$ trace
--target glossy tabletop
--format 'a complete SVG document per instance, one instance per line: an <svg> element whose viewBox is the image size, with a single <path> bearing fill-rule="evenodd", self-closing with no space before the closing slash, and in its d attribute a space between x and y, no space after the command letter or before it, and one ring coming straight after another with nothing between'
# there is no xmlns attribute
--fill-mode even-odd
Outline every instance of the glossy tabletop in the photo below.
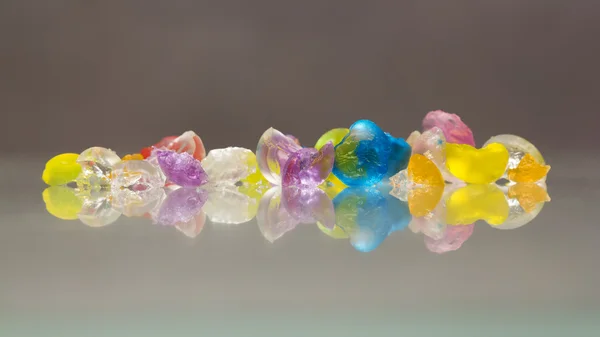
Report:
<svg viewBox="0 0 600 337"><path fill-rule="evenodd" d="M479 330L490 336L529 331L528 335L585 335L597 329L600 298L597 242L600 232L595 215L600 186L600 179L594 175L600 168L600 160L572 155L549 154L547 159L553 166L547 185L552 200L532 222L515 230L500 230L480 221L459 249L440 254L428 250L423 235L407 228L391 233L375 250L360 253L347 239L334 239L326 235L314 224L301 224L272 242L264 237L255 219L239 225L226 225L207 222L196 237L189 237L176 228L155 224L149 219L123 216L107 227L91 228L76 220L68 221L55 218L46 211L41 193L45 187L39 178L46 157L4 157L1 161L0 248L2 335L85 336L135 336L194 335L285 336L322 335L333 336L398 335L399 331L416 334L476 335ZM568 164L574 160L586 164L574 167Z"/></svg>

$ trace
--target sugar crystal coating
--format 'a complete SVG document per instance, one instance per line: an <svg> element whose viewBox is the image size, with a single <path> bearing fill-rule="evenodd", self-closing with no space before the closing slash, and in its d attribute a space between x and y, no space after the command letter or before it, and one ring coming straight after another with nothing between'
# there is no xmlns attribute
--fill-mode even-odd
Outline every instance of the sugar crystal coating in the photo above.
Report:
<svg viewBox="0 0 600 337"><path fill-rule="evenodd" d="M474 136L471 130L462 120L458 115L449 113L439 110L429 112L424 118L422 123L424 132L434 127L438 127L443 133L448 143L465 144L475 146Z"/></svg>
<svg viewBox="0 0 600 337"><path fill-rule="evenodd" d="M203 169L200 162L186 152L180 153L167 150L154 150L153 154L156 158L159 165L162 171L170 182L183 187L195 187L200 186L208 182L208 176Z"/></svg>
<svg viewBox="0 0 600 337"><path fill-rule="evenodd" d="M216 187L230 187L243 180L257 171L256 157L252 151L248 149L237 147L229 147L227 148L211 150L201 163L203 168L207 175L211 186Z"/></svg>
<svg viewBox="0 0 600 337"><path fill-rule="evenodd" d="M313 188L324 182L331 172L333 166L335 154L333 145L330 141L319 150L312 148L304 148L297 151L290 155L283 168L282 173L282 186L296 186L306 188Z"/></svg>

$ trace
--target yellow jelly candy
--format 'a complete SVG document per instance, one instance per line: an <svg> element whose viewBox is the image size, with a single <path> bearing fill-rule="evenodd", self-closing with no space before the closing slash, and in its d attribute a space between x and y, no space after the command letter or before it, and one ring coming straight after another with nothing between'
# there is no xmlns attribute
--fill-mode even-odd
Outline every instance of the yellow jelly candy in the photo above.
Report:
<svg viewBox="0 0 600 337"><path fill-rule="evenodd" d="M510 209L503 192L497 186L490 184L485 185L468 185L455 191L446 200L446 223L450 225L462 225L474 223L478 220L483 220L492 225L500 225L508 218Z"/></svg>
<svg viewBox="0 0 600 337"><path fill-rule="evenodd" d="M63 185L75 180L82 170L81 165L76 161L80 154L68 153L60 154L50 159L46 164L42 176L43 181L50 186Z"/></svg>
<svg viewBox="0 0 600 337"><path fill-rule="evenodd" d="M340 143L345 136L349 133L349 129L345 128L337 128L328 131L319 138L314 148L318 150L323 147L326 143L331 141L334 146Z"/></svg>
<svg viewBox="0 0 600 337"><path fill-rule="evenodd" d="M60 219L67 220L71 220L78 219L78 214L82 208L83 204L82 199L78 197L73 189L63 186L53 186L45 189L42 194L43 200L46 206L47 211L54 216Z"/></svg>
<svg viewBox="0 0 600 337"><path fill-rule="evenodd" d="M315 145L315 149L320 150L326 143L331 142L335 146L340 143L345 136L349 133L349 129L345 128L337 128L328 131L319 138ZM332 173L330 173L326 180L320 186L323 191L332 199L343 190L347 187L343 182Z"/></svg>
<svg viewBox="0 0 600 337"><path fill-rule="evenodd" d="M477 149L469 145L448 143L446 146L446 166L450 173L467 183L474 184L486 184L495 182L504 175L509 159L509 153L504 145L497 143L492 143L480 149Z"/></svg>
<svg viewBox="0 0 600 337"><path fill-rule="evenodd" d="M519 183L533 183L538 181L545 177L550 170L550 166L541 164L536 161L536 160L531 154L527 153L521 160L516 168L508 170L508 176L509 180Z"/></svg>
<svg viewBox="0 0 600 337"><path fill-rule="evenodd" d="M509 187L508 193L508 197L512 199L516 198L521 206L525 212L530 213L535 210L537 205L540 203L547 202L551 200L546 190L542 187L536 184L532 183L519 183Z"/></svg>
<svg viewBox="0 0 600 337"><path fill-rule="evenodd" d="M421 217L430 213L437 205L441 199L444 189L445 183L441 173L437 166L428 158L421 154L415 154L411 156L407 169L408 177L412 183L417 184L417 187L410 190L408 194L408 205L411 215L417 217Z"/></svg>
<svg viewBox="0 0 600 337"><path fill-rule="evenodd" d="M144 158L141 154L137 153L133 154L130 154L126 155L121 159L122 161L133 160L144 160Z"/></svg>

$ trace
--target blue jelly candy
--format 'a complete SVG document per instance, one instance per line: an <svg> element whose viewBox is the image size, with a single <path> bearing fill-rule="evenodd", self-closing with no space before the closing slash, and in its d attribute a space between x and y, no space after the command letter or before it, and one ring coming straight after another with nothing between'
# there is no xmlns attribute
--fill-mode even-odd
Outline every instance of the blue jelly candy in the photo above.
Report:
<svg viewBox="0 0 600 337"><path fill-rule="evenodd" d="M389 177L406 168L411 154L410 146L401 138L395 138L378 127L374 122L367 120L359 120L351 126L348 133L335 148L335 163L332 171L335 176L348 186L369 186L377 184L385 177Z"/></svg>

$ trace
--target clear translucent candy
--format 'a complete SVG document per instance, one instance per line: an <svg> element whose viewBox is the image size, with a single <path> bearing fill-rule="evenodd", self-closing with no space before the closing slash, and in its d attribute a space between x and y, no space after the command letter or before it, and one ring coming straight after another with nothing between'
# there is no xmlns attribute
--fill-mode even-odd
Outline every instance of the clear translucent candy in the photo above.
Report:
<svg viewBox="0 0 600 337"><path fill-rule="evenodd" d="M81 189L94 189L96 190L110 187L111 183L111 177L110 177L113 166L121 161L120 157L112 150L100 147L93 147L87 149L81 153L77 159L77 163L81 166L82 170L76 180L77 185Z"/></svg>
<svg viewBox="0 0 600 337"><path fill-rule="evenodd" d="M252 151L244 148L236 147L227 147L229 148L211 150L201 163L204 170L208 176L209 184L214 187L230 187L241 181L257 171L256 157Z"/></svg>
<svg viewBox="0 0 600 337"><path fill-rule="evenodd" d="M390 178L390 182L394 189L390 193L394 196L400 200L405 202L408 201L408 195L411 189L418 187L409 179L407 170L405 169L399 172L395 175Z"/></svg>
<svg viewBox="0 0 600 337"><path fill-rule="evenodd" d="M111 185L113 206L128 216L140 216L153 209L161 199L164 193L162 189L165 183L165 178L159 168L143 160L129 160L122 161L114 165L111 176L112 178Z"/></svg>
<svg viewBox="0 0 600 337"><path fill-rule="evenodd" d="M540 151L529 141L519 136L508 134L493 136L483 146L494 143L498 143L504 145L508 151L509 155L509 159L507 169L516 169L524 156L528 153L536 160L538 164L544 165L545 161ZM504 174L503 178L507 178L507 174ZM545 181L545 176L541 181Z"/></svg>
<svg viewBox="0 0 600 337"><path fill-rule="evenodd" d="M142 192L144 193L134 192L126 189L112 190L112 204L114 209L129 217L138 217L143 216L153 211L162 203L166 196L163 188L155 188Z"/></svg>
<svg viewBox="0 0 600 337"><path fill-rule="evenodd" d="M90 227L102 227L113 223L121 216L121 212L113 208L111 200L112 197L109 190L94 190L90 191L82 191L80 195L83 201L83 205L78 215L81 222Z"/></svg>
<svg viewBox="0 0 600 337"><path fill-rule="evenodd" d="M258 143L256 153L257 160L260 171L269 182L276 185L281 185L281 172L290 155L294 153L302 148L295 140L285 135L279 131L273 128L270 128L264 132Z"/></svg>
<svg viewBox="0 0 600 337"><path fill-rule="evenodd" d="M159 168L143 160L130 160L117 163L112 170L112 179L111 184L113 191L118 190L127 190L133 192L143 193L152 189L162 188L165 183L165 178L161 173Z"/></svg>

